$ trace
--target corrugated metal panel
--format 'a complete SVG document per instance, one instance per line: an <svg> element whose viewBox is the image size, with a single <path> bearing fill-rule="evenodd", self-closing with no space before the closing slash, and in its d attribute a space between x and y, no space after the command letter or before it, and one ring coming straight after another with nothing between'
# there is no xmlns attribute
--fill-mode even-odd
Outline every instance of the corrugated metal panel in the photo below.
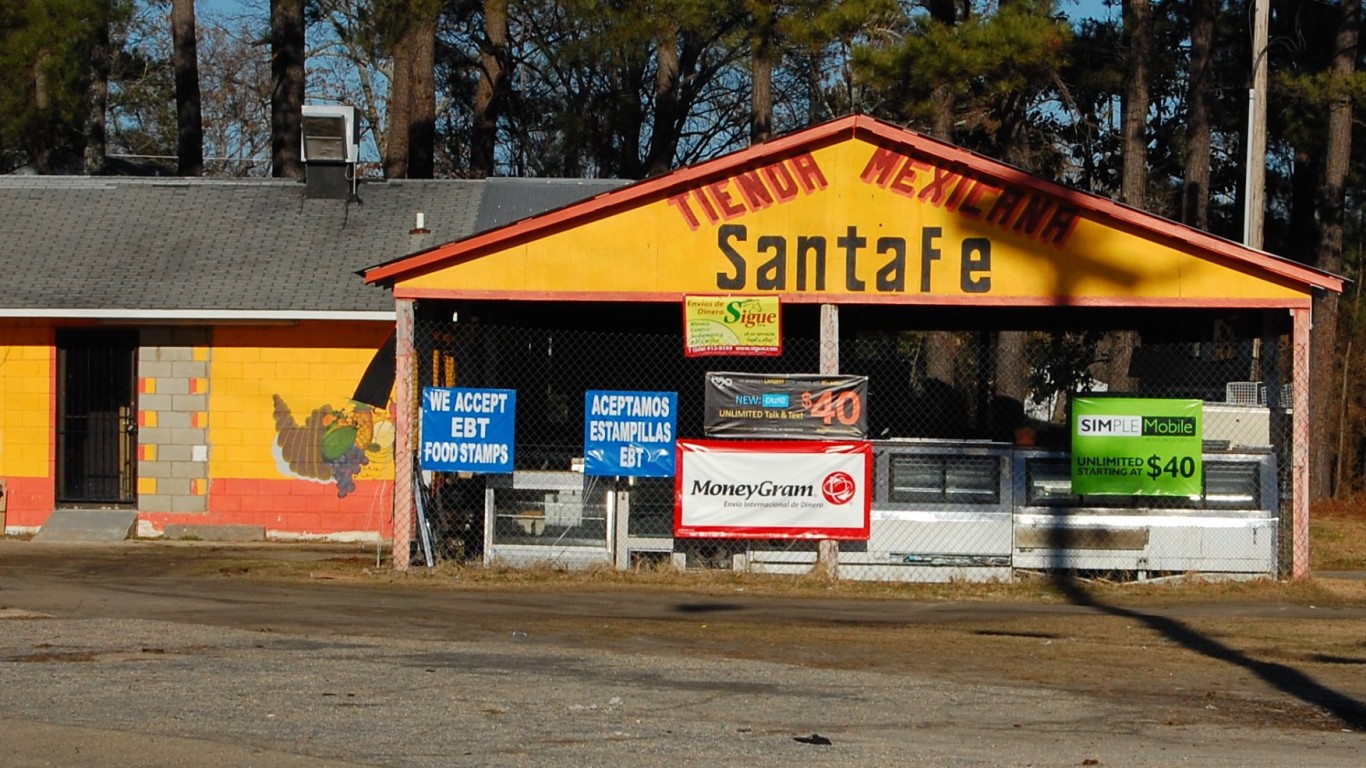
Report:
<svg viewBox="0 0 1366 768"><path fill-rule="evenodd" d="M474 232L480 232L496 228L541 213L565 206L623 186L630 182L613 179L522 179L500 178L487 181Z"/></svg>

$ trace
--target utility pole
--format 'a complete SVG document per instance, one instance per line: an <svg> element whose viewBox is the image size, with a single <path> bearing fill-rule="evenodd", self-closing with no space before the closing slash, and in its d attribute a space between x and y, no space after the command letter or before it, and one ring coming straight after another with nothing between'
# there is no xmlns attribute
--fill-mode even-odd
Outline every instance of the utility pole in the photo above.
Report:
<svg viewBox="0 0 1366 768"><path fill-rule="evenodd" d="M1248 94L1249 101L1247 132L1246 175L1243 241L1248 247L1260 250L1263 246L1266 137L1266 103L1268 68L1267 55L1270 0L1253 0L1252 84Z"/></svg>

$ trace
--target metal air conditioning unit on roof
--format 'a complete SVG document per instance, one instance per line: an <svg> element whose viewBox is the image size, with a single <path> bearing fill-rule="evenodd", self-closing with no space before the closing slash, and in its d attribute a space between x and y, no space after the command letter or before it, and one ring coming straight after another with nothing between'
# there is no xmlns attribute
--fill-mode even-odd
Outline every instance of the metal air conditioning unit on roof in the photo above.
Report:
<svg viewBox="0 0 1366 768"><path fill-rule="evenodd" d="M305 163L355 164L358 159L357 126L354 106L328 105L304 105L302 117L302 156Z"/></svg>

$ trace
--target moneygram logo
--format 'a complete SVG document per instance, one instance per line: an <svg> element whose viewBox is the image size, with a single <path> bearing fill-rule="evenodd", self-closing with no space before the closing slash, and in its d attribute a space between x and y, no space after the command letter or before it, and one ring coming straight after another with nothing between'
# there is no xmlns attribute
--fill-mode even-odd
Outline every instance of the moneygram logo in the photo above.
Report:
<svg viewBox="0 0 1366 768"><path fill-rule="evenodd" d="M834 505L843 505L849 503L855 496L857 489L855 482L849 474L837 471L830 474L824 480L821 487L823 496L828 503Z"/></svg>

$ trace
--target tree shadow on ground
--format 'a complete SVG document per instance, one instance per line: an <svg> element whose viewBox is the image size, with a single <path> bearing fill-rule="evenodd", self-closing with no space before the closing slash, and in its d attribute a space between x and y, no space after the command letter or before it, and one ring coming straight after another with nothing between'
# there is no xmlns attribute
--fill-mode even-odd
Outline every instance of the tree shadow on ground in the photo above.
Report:
<svg viewBox="0 0 1366 768"><path fill-rule="evenodd" d="M1058 562L1052 570L1050 577L1055 587L1073 604L1093 609L1109 615L1137 621L1171 641L1185 648L1208 658L1245 669L1276 689L1309 705L1321 708L1340 720L1344 726L1356 730L1366 730L1366 704L1321 683L1306 673L1285 664L1259 660L1206 635L1177 619L1105 603L1090 592L1065 563ZM1054 540L1054 552L1066 552L1067 532L1063 526L1054 526L1051 530Z"/></svg>

